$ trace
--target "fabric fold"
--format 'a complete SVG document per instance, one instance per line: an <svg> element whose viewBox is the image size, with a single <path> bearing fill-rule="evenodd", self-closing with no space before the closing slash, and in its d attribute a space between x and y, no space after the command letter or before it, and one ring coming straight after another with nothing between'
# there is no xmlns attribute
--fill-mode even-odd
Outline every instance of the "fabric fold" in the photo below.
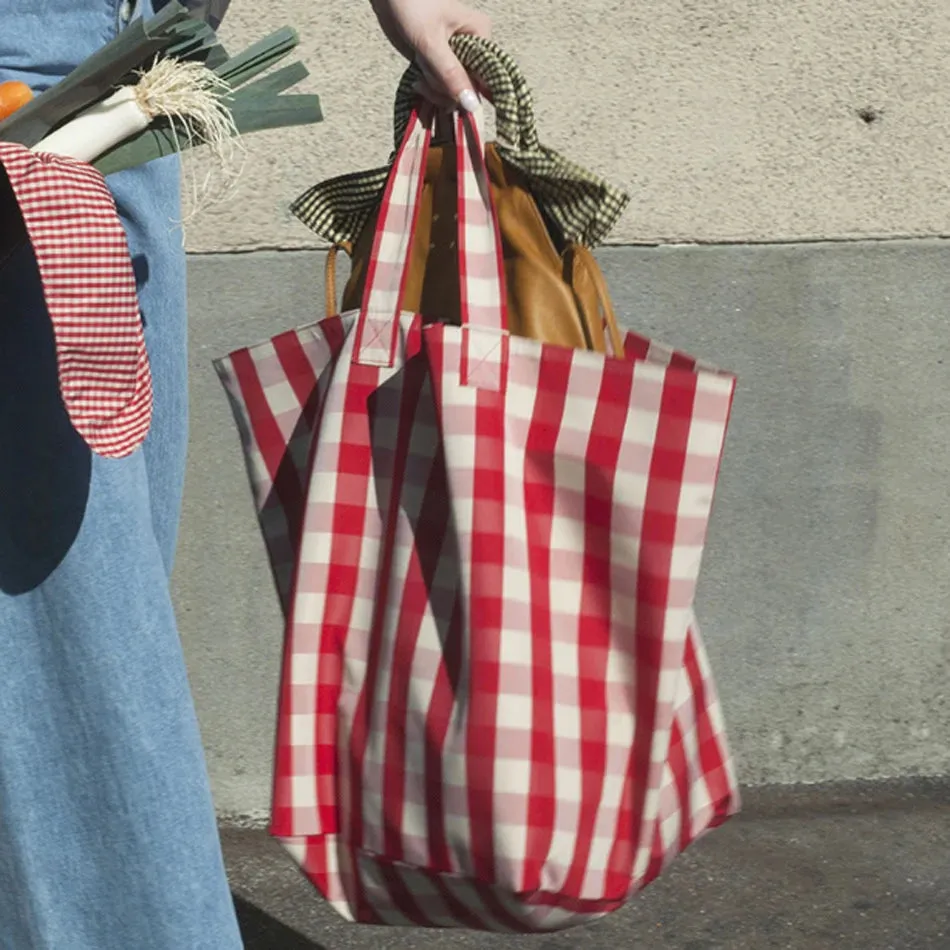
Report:
<svg viewBox="0 0 950 950"><path fill-rule="evenodd" d="M102 175L90 165L70 159L34 152L20 145L0 142L0 160L35 255L56 343L60 391L72 424L95 453L115 459L130 454L144 442L151 421L152 386L133 268L127 242L113 198Z"/></svg>
<svg viewBox="0 0 950 950"><path fill-rule="evenodd" d="M492 41L466 35L453 37L452 46L462 63L489 89L496 114L497 148L502 158L527 176L531 193L563 241L594 248L606 239L629 203L629 195L540 142L536 128L532 93L513 58ZM292 203L291 212L317 235L335 244L353 244L380 204L396 151L385 167L339 176L314 185ZM394 112L395 146L403 139L415 99L414 84L423 75L415 63L406 70L398 87Z"/></svg>

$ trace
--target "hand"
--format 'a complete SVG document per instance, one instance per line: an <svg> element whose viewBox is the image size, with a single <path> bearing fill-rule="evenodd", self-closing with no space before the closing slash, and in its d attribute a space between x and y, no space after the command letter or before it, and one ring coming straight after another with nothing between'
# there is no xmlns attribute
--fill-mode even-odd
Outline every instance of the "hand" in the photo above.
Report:
<svg viewBox="0 0 950 950"><path fill-rule="evenodd" d="M459 0L370 0L384 33L394 47L408 59L417 61L426 80L419 85L418 92L442 107L455 108L458 104L470 111L479 105L475 85L451 49L449 41L455 34L464 33L489 38L491 31L491 21L485 14L467 7Z"/></svg>

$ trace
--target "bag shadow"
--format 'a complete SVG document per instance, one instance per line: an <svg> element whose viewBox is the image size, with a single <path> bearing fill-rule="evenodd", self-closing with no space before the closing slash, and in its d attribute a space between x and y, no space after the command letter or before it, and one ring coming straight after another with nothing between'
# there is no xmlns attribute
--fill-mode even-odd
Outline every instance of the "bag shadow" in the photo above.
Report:
<svg viewBox="0 0 950 950"><path fill-rule="evenodd" d="M414 549L406 585L421 580L425 588L429 616L435 626L449 683L456 701L463 701L463 591L459 541L453 510L441 427L428 360L422 352L408 359L402 368L375 390L368 402L372 461L378 511L384 527L401 514L411 529ZM382 635L381 622L374 624L374 638ZM384 552L384 562L393 554ZM390 603L394 592L389 590Z"/></svg>
<svg viewBox="0 0 950 950"><path fill-rule="evenodd" d="M321 950L325 950L324 947L292 929L261 909L240 896L232 895L245 950Z"/></svg>

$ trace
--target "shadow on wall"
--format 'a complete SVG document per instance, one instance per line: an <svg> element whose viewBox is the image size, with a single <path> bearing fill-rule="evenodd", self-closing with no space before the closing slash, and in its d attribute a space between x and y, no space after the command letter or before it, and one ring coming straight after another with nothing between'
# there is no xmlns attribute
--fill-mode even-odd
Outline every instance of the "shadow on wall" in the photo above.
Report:
<svg viewBox="0 0 950 950"><path fill-rule="evenodd" d="M326 950L326 948L283 924L243 898L234 894L234 901L241 932L246 950Z"/></svg>

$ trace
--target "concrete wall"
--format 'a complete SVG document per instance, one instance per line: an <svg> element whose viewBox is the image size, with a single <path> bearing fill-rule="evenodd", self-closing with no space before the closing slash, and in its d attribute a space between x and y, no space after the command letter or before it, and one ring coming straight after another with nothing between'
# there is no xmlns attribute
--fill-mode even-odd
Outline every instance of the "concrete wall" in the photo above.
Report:
<svg viewBox="0 0 950 950"><path fill-rule="evenodd" d="M883 2L769 4L750 0L555 3L490 0L500 39L519 58L536 89L544 140L632 190L632 207L601 260L625 322L738 372L740 382L698 604L744 780L762 784L950 772L950 521L945 502L950 464L950 333L950 246L934 239L950 232L950 81L950 7L933 4L898 9ZM287 201L319 177L381 163L390 146L390 99L399 70L362 2L266 4L258 21L248 0L235 0L229 40L234 47L285 21L298 25L328 120L317 130L257 137L237 195L189 227L190 245L192 256L192 451L176 597L218 803L222 811L248 814L267 809L281 624L249 497L236 433L210 361L218 355L320 315L322 252L285 210ZM710 247L630 247L631 243L711 243ZM852 240L903 235L920 240Z"/></svg>
<svg viewBox="0 0 950 950"><path fill-rule="evenodd" d="M600 256L624 321L738 372L740 381L698 604L744 779L755 784L950 772L950 517L946 503L950 455L950 333L950 247L940 242L879 242L799 247L610 249ZM220 807L242 812L266 808L281 628L230 413L210 364L210 358L308 319L319 310L321 253L265 253L198 257L192 267L194 413L190 478L175 593Z"/></svg>
<svg viewBox="0 0 950 950"><path fill-rule="evenodd" d="M950 156L946 119L950 109L950 3L896 4L883 0L768 2L764 0L484 0L495 19L497 37L519 60L536 93L542 139L630 190L634 201L613 239L620 243L795 240L950 233ZM193 250L313 246L310 234L285 211L290 199L319 178L383 163L391 144L390 102L402 64L377 31L366 0L268 2L235 1L226 32L234 48L286 22L298 26L304 38L300 55L313 70L309 88L322 95L327 121L312 130L261 135L251 142L245 176L233 199L191 226L189 233Z"/></svg>

